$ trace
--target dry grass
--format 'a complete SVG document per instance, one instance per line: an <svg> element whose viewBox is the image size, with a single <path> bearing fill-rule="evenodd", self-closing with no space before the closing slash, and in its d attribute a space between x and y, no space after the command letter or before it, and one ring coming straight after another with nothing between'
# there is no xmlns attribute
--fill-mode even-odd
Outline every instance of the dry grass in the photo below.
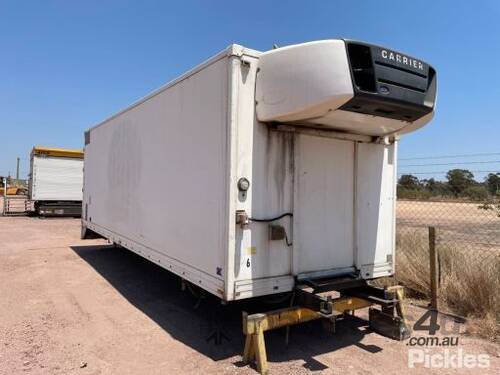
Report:
<svg viewBox="0 0 500 375"><path fill-rule="evenodd" d="M419 298L429 298L430 282L428 248L428 244L424 235L419 231L415 230L402 234L398 231L396 239L396 279L406 287L408 296Z"/></svg>
<svg viewBox="0 0 500 375"><path fill-rule="evenodd" d="M500 336L500 253L496 251L489 252L479 251L475 253L470 249L462 249L454 247L447 243L443 244L438 243L437 249L439 253L441 277L439 296L442 308L468 318L474 323L470 326L471 331L498 342ZM429 253L426 231L417 229L400 231L397 236L396 278L398 282L406 286L409 296L420 298L428 298L430 289L429 280Z"/></svg>

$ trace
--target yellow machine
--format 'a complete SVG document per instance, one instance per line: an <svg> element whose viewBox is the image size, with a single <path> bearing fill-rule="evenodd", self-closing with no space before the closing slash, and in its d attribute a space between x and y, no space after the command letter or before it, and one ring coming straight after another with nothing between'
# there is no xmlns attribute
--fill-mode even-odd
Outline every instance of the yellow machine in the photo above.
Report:
<svg viewBox="0 0 500 375"><path fill-rule="evenodd" d="M21 194L26 191L21 188L17 187L8 187L7 190L6 195L16 195ZM0 195L5 195L5 189L4 187L0 187Z"/></svg>
<svg viewBox="0 0 500 375"><path fill-rule="evenodd" d="M11 180L9 176L9 178L7 178L7 191L5 191L4 181L4 177L0 177L0 196L9 195L19 195L26 194L27 190L27 188L18 182L19 181L12 183L8 180Z"/></svg>

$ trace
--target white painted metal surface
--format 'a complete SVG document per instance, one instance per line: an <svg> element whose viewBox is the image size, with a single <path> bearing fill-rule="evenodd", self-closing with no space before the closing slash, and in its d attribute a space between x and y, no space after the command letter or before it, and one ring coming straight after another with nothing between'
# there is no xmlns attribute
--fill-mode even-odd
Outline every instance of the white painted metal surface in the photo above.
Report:
<svg viewBox="0 0 500 375"><path fill-rule="evenodd" d="M396 168L395 163L396 143L390 139L386 143L364 135L317 130L293 123L281 128L257 120L255 103L261 53L233 45L181 77L88 131L85 149L85 168L82 225L131 250L228 301L293 290L296 277L334 275L348 271L360 272L360 277L371 278L393 273ZM272 218L287 213L294 213L273 222L284 227L287 239L269 240L269 223L252 220L245 227L235 223L237 210L243 210L252 219ZM238 191L238 180L243 177L251 182L247 192Z"/></svg>
<svg viewBox="0 0 500 375"><path fill-rule="evenodd" d="M354 161L355 151L354 142L304 135L297 136L295 172L297 186L296 191L294 218L294 243L297 254L297 267L294 271L298 274L319 271L325 271L354 266L354 230L353 226L354 214Z"/></svg>
<svg viewBox="0 0 500 375"><path fill-rule="evenodd" d="M411 122L369 115L343 110L340 107L348 102L354 95L346 47L344 40L325 40L289 46L265 52L260 57L259 65L260 69L256 87L256 113L259 121L287 123L293 122L300 126L318 126L346 131L350 133L377 136L411 132L428 123L433 118L433 112L417 120Z"/></svg>
<svg viewBox="0 0 500 375"><path fill-rule="evenodd" d="M260 121L277 121L282 122L301 121L313 118L320 118L328 113L330 109L339 107L353 97L353 87L350 74L345 44L343 40L326 40L295 45L277 49L261 54L259 77L256 88L257 110L257 116Z"/></svg>
<svg viewBox="0 0 500 375"><path fill-rule="evenodd" d="M33 201L82 201L83 172L83 159L63 157L57 157L41 155L33 155L31 161L31 174L29 183L30 189L30 199Z"/></svg>
<svg viewBox="0 0 500 375"><path fill-rule="evenodd" d="M357 160L356 195L356 209L358 213L356 220L357 267L361 272L362 277L369 279L377 277L391 275L394 271L395 249L395 214L397 171L396 165L397 143L386 145L362 143L358 145Z"/></svg>

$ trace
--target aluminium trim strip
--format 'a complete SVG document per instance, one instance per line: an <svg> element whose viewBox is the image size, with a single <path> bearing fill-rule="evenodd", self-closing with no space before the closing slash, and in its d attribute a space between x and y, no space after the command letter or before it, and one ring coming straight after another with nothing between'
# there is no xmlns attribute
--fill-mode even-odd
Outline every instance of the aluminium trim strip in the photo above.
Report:
<svg viewBox="0 0 500 375"><path fill-rule="evenodd" d="M274 129L272 126L270 130L278 131L291 132L308 135L321 137L332 138L336 139L349 141L369 143L373 143L378 137L376 137L365 135L360 135L348 133L332 130L323 130L297 125L298 126L290 125L285 125L277 124Z"/></svg>

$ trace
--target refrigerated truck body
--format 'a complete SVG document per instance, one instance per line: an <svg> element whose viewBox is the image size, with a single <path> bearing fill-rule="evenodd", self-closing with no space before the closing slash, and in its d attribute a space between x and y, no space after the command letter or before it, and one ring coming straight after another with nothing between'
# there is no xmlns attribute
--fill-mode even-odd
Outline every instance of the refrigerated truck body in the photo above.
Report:
<svg viewBox="0 0 500 375"><path fill-rule="evenodd" d="M419 59L378 46L346 40L324 40L260 52L237 45L231 46L180 77L89 130L85 134L85 167L82 224L82 237L94 232L134 252L227 301L291 291L298 281L347 275L359 279L371 279L394 274L397 139L402 135L425 125L433 116L436 93L436 75L434 69Z"/></svg>
<svg viewBox="0 0 500 375"><path fill-rule="evenodd" d="M35 212L39 215L46 216L80 216L81 214L83 175L83 151L79 150L47 147L39 146L35 146L32 150L30 160L29 193L29 198L33 203Z"/></svg>

